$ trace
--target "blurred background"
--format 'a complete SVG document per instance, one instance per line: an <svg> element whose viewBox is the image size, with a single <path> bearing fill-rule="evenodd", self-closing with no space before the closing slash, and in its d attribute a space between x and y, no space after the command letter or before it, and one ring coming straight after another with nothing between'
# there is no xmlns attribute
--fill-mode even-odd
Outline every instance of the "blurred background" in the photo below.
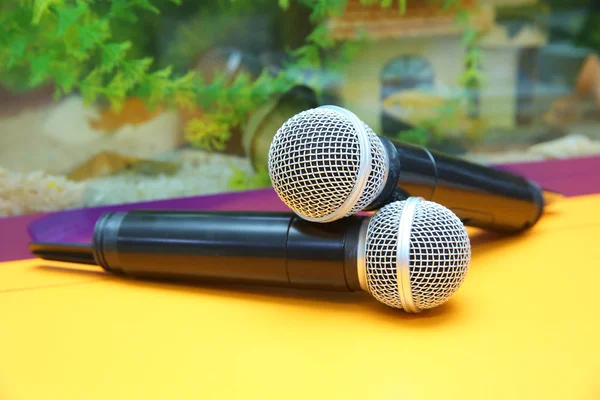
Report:
<svg viewBox="0 0 600 400"><path fill-rule="evenodd" d="M268 0L120 0L114 1L0 0L0 212L2 216L256 189L270 186L266 163L270 140L283 122L298 112L324 104L336 104L352 110L379 134L395 139L419 144L487 165L571 158L600 154L600 4L589 0Z"/></svg>

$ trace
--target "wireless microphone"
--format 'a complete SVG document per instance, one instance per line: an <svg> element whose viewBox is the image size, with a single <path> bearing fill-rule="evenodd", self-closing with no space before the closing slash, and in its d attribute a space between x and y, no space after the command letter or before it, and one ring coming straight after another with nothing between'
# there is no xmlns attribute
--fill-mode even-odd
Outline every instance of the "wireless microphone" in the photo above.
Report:
<svg viewBox="0 0 600 400"><path fill-rule="evenodd" d="M95 264L112 273L144 278L158 278L225 282L337 291L366 291L381 303L410 312L418 312L444 304L458 290L466 275L471 256L470 241L464 226L454 213L440 205L417 197L388 204L371 216L354 216L329 224L313 224L292 213L189 212L185 211L137 211L106 213L96 223L91 246L30 242L30 252L43 259Z"/></svg>
<svg viewBox="0 0 600 400"><path fill-rule="evenodd" d="M518 232L533 226L541 216L544 206L544 193L538 185L517 175L469 162L418 146L396 142L375 134L368 126L349 110L335 106L322 106L297 114L284 123L273 138L269 152L269 172L272 184L280 199L298 215L308 221L325 223L343 218L362 210L372 211L392 202L415 196L436 202L449 208L467 225L500 232Z"/></svg>

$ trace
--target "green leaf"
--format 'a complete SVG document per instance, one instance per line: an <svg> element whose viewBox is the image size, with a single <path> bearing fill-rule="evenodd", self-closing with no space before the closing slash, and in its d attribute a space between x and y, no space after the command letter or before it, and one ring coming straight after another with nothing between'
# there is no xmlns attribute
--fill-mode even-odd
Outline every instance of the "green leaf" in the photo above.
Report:
<svg viewBox="0 0 600 400"><path fill-rule="evenodd" d="M184 75L174 80L174 85L177 87L191 87L196 77L196 72L192 70L193 71L189 71ZM167 77L171 74L171 70L170 68L166 68L163 70L157 71L156 76L159 73L166 76ZM165 72L160 72L163 71Z"/></svg>
<svg viewBox="0 0 600 400"><path fill-rule="evenodd" d="M172 72L172 67L169 66L165 68L154 72L148 75L144 81L140 82L140 86L138 88L139 95L147 98L149 103L156 103L158 100L162 100L166 96L172 85L172 83L169 79Z"/></svg>
<svg viewBox="0 0 600 400"><path fill-rule="evenodd" d="M10 69L23 57L27 44L27 40L23 38L15 40L11 43L9 53L9 57L7 65L8 69Z"/></svg>
<svg viewBox="0 0 600 400"><path fill-rule="evenodd" d="M160 10L152 4L151 4L149 0L137 0L133 3L140 7L144 9L148 10L156 14L160 14Z"/></svg>
<svg viewBox="0 0 600 400"><path fill-rule="evenodd" d="M272 185L268 171L268 168L259 168L257 172L252 175L232 165L231 164L232 175L228 181L228 185L231 190L239 190L256 189L268 187Z"/></svg>
<svg viewBox="0 0 600 400"><path fill-rule="evenodd" d="M131 48L132 44L130 41L128 41L121 43L113 43L107 44L102 46L101 55L101 63L100 70L105 73L110 72L125 59L127 51Z"/></svg>
<svg viewBox="0 0 600 400"><path fill-rule="evenodd" d="M79 5L76 7L57 7L56 12L58 16L58 22L56 34L56 37L60 37L85 13L87 9L87 5L84 3Z"/></svg>
<svg viewBox="0 0 600 400"><path fill-rule="evenodd" d="M194 119L189 122L186 127L185 130L187 138L196 146L209 151L215 150L224 150L231 135L227 125L220 122L214 122L225 118L222 115L220 116L209 116L203 119Z"/></svg>
<svg viewBox="0 0 600 400"><path fill-rule="evenodd" d="M316 22L321 21L330 16L338 15L342 15L344 9L346 5L346 0L317 0L315 4L311 5L312 9L310 16L311 22Z"/></svg>
<svg viewBox="0 0 600 400"><path fill-rule="evenodd" d="M249 183L248 184L249 178L248 174L244 171L232 165L231 168L232 174L228 182L228 188L231 190L244 190L248 189Z"/></svg>
<svg viewBox="0 0 600 400"><path fill-rule="evenodd" d="M151 80L149 79L142 83L132 92L134 96L143 99L147 107L154 110L159 103L164 103L165 99L168 95L168 85L163 81L155 80Z"/></svg>
<svg viewBox="0 0 600 400"><path fill-rule="evenodd" d="M283 10L287 10L288 9L290 4L289 0L279 0L279 7L283 9Z"/></svg>
<svg viewBox="0 0 600 400"><path fill-rule="evenodd" d="M174 97L174 103L180 108L188 110L193 110L195 106L195 93L192 91L187 91L181 90L175 92Z"/></svg>
<svg viewBox="0 0 600 400"><path fill-rule="evenodd" d="M404 142L416 144L421 146L426 145L431 134L426 130L422 128L416 128L411 130L405 131L398 135L400 140Z"/></svg>
<svg viewBox="0 0 600 400"><path fill-rule="evenodd" d="M456 15L456 19L459 24L464 26L468 26L469 24L469 13L470 12L465 9L461 9L457 11Z"/></svg>
<svg viewBox="0 0 600 400"><path fill-rule="evenodd" d="M31 62L31 70L30 83L32 86L36 86L44 81L50 76L49 69L51 58L50 53L44 53L34 58Z"/></svg>
<svg viewBox="0 0 600 400"><path fill-rule="evenodd" d="M160 78L164 78L167 79L171 76L172 72L172 68L171 66L167 66L166 68L156 71L153 74L152 72L152 77Z"/></svg>
<svg viewBox="0 0 600 400"><path fill-rule="evenodd" d="M338 59L339 64L337 65L335 69L338 69L343 66L347 65L352 62L359 53L364 47L366 44L366 42L360 41L355 41L351 42L344 42L339 50Z"/></svg>
<svg viewBox="0 0 600 400"><path fill-rule="evenodd" d="M406 0L399 0L399 11L401 15L404 15L406 13L406 9L407 5Z"/></svg>
<svg viewBox="0 0 600 400"><path fill-rule="evenodd" d="M313 45L309 45L305 45L298 48L292 52L292 55L298 58L298 65L305 66L321 66L321 59L318 47Z"/></svg>
<svg viewBox="0 0 600 400"><path fill-rule="evenodd" d="M79 74L75 71L68 69L58 69L54 75L54 80L58 91L64 94L70 93L79 78Z"/></svg>
<svg viewBox="0 0 600 400"><path fill-rule="evenodd" d="M277 90L278 88L274 83L275 80L271 77L266 67L261 74L253 83L252 97L252 101L257 104L261 104L269 100L272 95L279 93Z"/></svg>
<svg viewBox="0 0 600 400"><path fill-rule="evenodd" d="M102 89L102 76L99 69L93 69L87 76L83 81L78 84L85 103L90 104L96 100Z"/></svg>
<svg viewBox="0 0 600 400"><path fill-rule="evenodd" d="M476 41L470 44L467 48L465 53L463 57L463 62L466 66L466 68L477 68L481 65L484 58L484 55L482 51L479 47L479 36Z"/></svg>
<svg viewBox="0 0 600 400"><path fill-rule="evenodd" d="M46 13L51 4L59 2L56 0L34 0L33 5L33 13L32 22L35 26L41 21L41 17Z"/></svg>
<svg viewBox="0 0 600 400"><path fill-rule="evenodd" d="M129 0L111 0L111 6L109 14L112 19L121 19L131 23L137 22L138 17L132 8Z"/></svg>
<svg viewBox="0 0 600 400"><path fill-rule="evenodd" d="M223 90L227 83L226 75L222 74L217 74L211 82L205 85L197 87L196 91L197 95L197 99L201 107L207 108L214 107L215 102L218 98L223 96Z"/></svg>
<svg viewBox="0 0 600 400"><path fill-rule="evenodd" d="M80 46L82 51L89 50L103 42L109 35L108 26L108 21L102 20L93 23L89 23L86 25L81 27L79 32L80 36Z"/></svg>
<svg viewBox="0 0 600 400"><path fill-rule="evenodd" d="M322 48L330 48L335 45L335 41L329 34L328 28L326 24L320 24L308 35L307 40Z"/></svg>
<svg viewBox="0 0 600 400"><path fill-rule="evenodd" d="M469 28L464 31L463 35L462 40L465 45L470 45L475 41L477 40L478 35L476 30L472 28Z"/></svg>
<svg viewBox="0 0 600 400"><path fill-rule="evenodd" d="M147 57L142 59L129 61L123 64L122 68L124 77L126 81L129 88L131 88L145 79L147 75L146 73L149 68L153 62L153 58Z"/></svg>
<svg viewBox="0 0 600 400"><path fill-rule="evenodd" d="M122 73L117 73L103 91L106 96L111 104L111 108L116 111L120 110L123 105L129 88L127 83Z"/></svg>
<svg viewBox="0 0 600 400"><path fill-rule="evenodd" d="M483 54L481 50L476 48L475 48L468 50L465 55L465 63L471 64L475 64L476 65L480 63Z"/></svg>
<svg viewBox="0 0 600 400"><path fill-rule="evenodd" d="M470 68L463 73L459 79L460 84L467 87L478 87L484 83L484 77L482 73L478 69L474 68Z"/></svg>

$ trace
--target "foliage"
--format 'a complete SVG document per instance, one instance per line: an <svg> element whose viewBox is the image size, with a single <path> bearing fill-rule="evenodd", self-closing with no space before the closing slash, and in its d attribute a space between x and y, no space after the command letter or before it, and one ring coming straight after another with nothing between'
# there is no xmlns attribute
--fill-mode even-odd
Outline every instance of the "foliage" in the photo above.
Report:
<svg viewBox="0 0 600 400"><path fill-rule="evenodd" d="M442 130L442 126L446 125L458 125L457 120L458 111L460 107L460 99L454 99L449 101L437 108L435 117L426 119L422 121L413 129L402 132L398 137L403 141L420 145L426 145L432 141L441 138L444 132Z"/></svg>
<svg viewBox="0 0 600 400"><path fill-rule="evenodd" d="M458 0L443 0L443 9L455 11L455 22L464 28L462 40L465 48L464 64L465 68L458 81L463 93L462 99L451 99L437 109L437 116L420 122L417 126L398 135L401 140L417 144L424 145L432 141L441 139L443 135L443 125L450 119L456 119L460 113L461 100L465 100L468 115L474 115L477 107L473 95L477 90L485 84L484 76L481 69L483 59L482 52L479 46L481 35L470 23L469 19L470 15L468 9L461 8ZM478 136L483 126L475 117L471 123L463 124L459 121L457 125L472 127L466 133L472 136Z"/></svg>
<svg viewBox="0 0 600 400"><path fill-rule="evenodd" d="M192 75L170 78L171 70L150 71L153 60L149 57L132 58L129 53L132 47L131 40L115 41L112 30L124 21L134 23L138 21L138 14L145 12L158 13L158 8L145 0L132 1L118 0L111 2L110 8L102 15L97 12L94 2L49 0L36 0L31 2L2 3L0 18L0 76L3 84L15 90L27 90L53 82L57 97L78 90L89 104L101 98L110 101L114 108L119 108L127 96L142 95L152 104L157 98L178 102L186 95L190 97L193 92ZM172 0L175 4L180 0Z"/></svg>
<svg viewBox="0 0 600 400"><path fill-rule="evenodd" d="M269 99L272 95L288 91L295 84L297 77L289 70L284 70L276 76L271 76L266 70L256 80L251 81L248 75L243 73L238 75L230 85L223 84L227 80L222 75L209 84L199 87L197 104L210 112L201 119L192 119L186 129L186 135L189 141L201 148L209 150L218 149L223 149L231 134L232 128L243 124L247 115L254 109Z"/></svg>
<svg viewBox="0 0 600 400"><path fill-rule="evenodd" d="M264 70L256 80L245 74L238 74L232 82L222 75L207 83L194 72L189 62L200 50L208 47L219 32L232 27L237 16L259 9L270 9L275 5L267 0L211 0L199 2L178 0L113 0L109 2L94 0L0 0L0 83L14 90L28 90L49 84L54 85L56 98L78 91L87 103L106 102L116 111L121 108L126 98L136 96L152 108L158 105L192 110L197 107L203 111L203 117L190 120L185 130L187 138L196 146L209 150L222 150L231 136L232 129L244 124L249 113L272 96L284 93L297 84L310 85L318 94L327 83L326 75L319 72L336 70L350 62L369 40L363 33L354 41L339 42L329 36L326 22L329 17L342 14L347 0L294 0L299 4L309 9L313 29L301 46L287 50L288 57L281 70L275 72ZM479 67L481 55L477 47L478 33L469 26L466 11L460 9L459 0L430 0L441 1L445 9L457 11L457 22L465 25L466 67L460 83L468 89L483 84ZM160 15L175 15L182 6L179 15L194 15L173 34L173 49L166 52L166 57L158 58L156 50L158 40L146 31L156 31L161 24ZM361 0L362 4L389 7L396 3L401 14L406 11L406 0ZM213 31L198 33L199 20L221 16ZM290 7L293 0L278 0L276 6L282 13ZM432 131L431 126L418 127Z"/></svg>
<svg viewBox="0 0 600 400"><path fill-rule="evenodd" d="M586 14L586 17L579 32L575 36L573 41L578 45L590 49L595 52L600 52L600 10L595 10Z"/></svg>
<svg viewBox="0 0 600 400"><path fill-rule="evenodd" d="M497 20L500 22L508 22L521 21L531 23L536 23L541 22L542 18L546 18L550 10L549 6L544 3L537 3L525 4L518 6L500 6L496 8Z"/></svg>
<svg viewBox="0 0 600 400"><path fill-rule="evenodd" d="M267 187L271 185L270 177L268 171L266 167L260 168L254 175L250 175L239 169L233 166L231 167L233 174L229 181L229 185L228 185L231 190L238 190L257 189Z"/></svg>
<svg viewBox="0 0 600 400"><path fill-rule="evenodd" d="M303 46L288 50L289 58L278 73L274 74L266 70L254 81L246 73L238 74L233 82L228 85L225 76L219 76L209 84L199 89L197 103L208 112L203 118L191 120L186 129L186 136L194 145L207 150L222 149L231 136L232 127L243 125L249 113L272 96L285 93L297 84L306 84L320 94L327 83L326 74L315 73L315 71L334 71L347 64L366 42L365 36L359 33L358 40L339 43L329 37L325 21L326 17L342 14L345 0L302 0L303 4L312 10L310 18L316 25ZM179 60L188 60L201 49L206 49L211 43L205 39L213 35L205 33L199 34L198 29L206 25L199 24L198 21L204 19L207 15L200 15L184 25L178 33L177 45L170 51L178 56L168 58ZM235 14L230 8L226 13L221 9L217 16L219 23L210 25L221 29L235 26L236 20L233 16L239 14L241 10L247 11L245 2L236 2ZM289 1L279 0L280 8L286 9L290 5ZM256 2L249 2L256 7ZM385 0L381 3L392 3Z"/></svg>

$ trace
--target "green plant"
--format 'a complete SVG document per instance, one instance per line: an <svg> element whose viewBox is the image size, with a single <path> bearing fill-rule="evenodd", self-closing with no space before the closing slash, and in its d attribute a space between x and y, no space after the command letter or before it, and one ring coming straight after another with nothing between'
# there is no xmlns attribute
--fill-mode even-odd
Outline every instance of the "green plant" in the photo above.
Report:
<svg viewBox="0 0 600 400"><path fill-rule="evenodd" d="M0 83L14 90L28 90L48 84L54 85L56 98L77 91L82 95L86 103L106 102L117 111L128 97L138 97L151 108L157 105L189 109L201 108L203 117L192 119L186 128L187 139L198 147L211 150L224 148L234 127L243 125L249 113L272 96L283 93L298 83L310 85L318 94L327 82L324 75L313 72L334 70L351 61L369 39L364 34L354 41L336 41L328 35L327 18L344 12L347 0L295 0L310 11L310 22L314 25L304 44L294 49L287 49L290 58L276 74L265 71L256 79L240 73L231 83L222 75L206 83L179 58L171 57L158 58L154 50L156 44L143 29L158 29L161 12L175 13L178 7L187 7L182 13L192 12L199 16L223 14L222 20L262 7L269 10L272 4L265 0L214 0L199 2L176 0L114 0L110 1L58 0L0 0ZM467 11L461 9L459 0L431 0L442 2L444 8L457 10L457 22L465 24L466 66L461 82L466 87L475 87L483 81L479 71L480 53L477 48L478 35L468 24ZM216 35L193 35L194 18L187 25L183 23L175 38L196 38L193 47L187 40L175 40L177 51L189 58L203 46L208 46L207 37ZM391 7L394 0L361 0L361 4ZM277 6L284 13L293 0L278 0ZM399 13L406 11L406 0L399 0ZM222 29L228 28L225 22L217 25Z"/></svg>
<svg viewBox="0 0 600 400"><path fill-rule="evenodd" d="M257 189L267 187L271 185L270 177L267 168L261 168L253 174L249 174L233 166L231 168L233 173L228 183L228 187L232 190L238 190Z"/></svg>
<svg viewBox="0 0 600 400"><path fill-rule="evenodd" d="M172 103L189 103L193 101L194 88L191 74L171 78L170 68L151 71L152 58L145 56L137 58L132 55L132 40L117 41L118 37L113 32L121 24L136 24L140 12L158 13L160 9L145 0L130 1L118 0L110 2L107 10L104 2L36 0L34 1L2 2L0 17L0 61L1 83L15 90L27 90L51 83L55 86L57 97L78 90L89 104L97 100L108 100L114 108L119 108L127 96L140 96L150 104L156 104L159 98ZM180 0L171 0L175 4Z"/></svg>
<svg viewBox="0 0 600 400"><path fill-rule="evenodd" d="M252 81L247 74L240 73L230 85L225 84L226 80L224 76L220 76L210 85L221 94L216 103L204 102L203 107L210 109L210 105L216 105L216 108L203 118L213 122L209 127L198 120L191 120L186 138L199 147L210 150L215 148L206 144L227 142L231 135L232 127L243 125L249 112L273 96L287 92L294 86L300 84L308 85L320 96L327 81L326 75L309 72L336 70L350 61L366 41L364 35L360 35L357 41L339 42L334 40L328 35L326 21L329 16L342 14L345 0L301 0L303 4L311 9L310 20L316 25L306 39L306 43L295 49L287 49L290 59L284 63L283 69L276 75L269 74L265 69L258 79ZM290 5L289 0L280 0L279 5L284 10ZM189 28L185 32L189 37ZM382 0L382 4L390 2ZM204 99L212 99L209 95Z"/></svg>
<svg viewBox="0 0 600 400"><path fill-rule="evenodd" d="M404 141L424 145L432 141L439 140L443 137L443 123L459 118L461 104L466 103L467 116L475 115L477 106L472 94L485 84L485 78L481 70L483 56L480 47L481 34L475 27L471 26L469 10L460 6L459 0L442 0L444 9L448 11L453 10L455 14L455 22L464 28L462 40L465 47L464 69L457 82L461 88L462 95L456 99L451 99L436 109L437 115L433 118L422 121L414 128L403 132L397 136ZM469 124L475 128L469 130L468 134L475 136L481 133L479 128L482 124L475 123Z"/></svg>

